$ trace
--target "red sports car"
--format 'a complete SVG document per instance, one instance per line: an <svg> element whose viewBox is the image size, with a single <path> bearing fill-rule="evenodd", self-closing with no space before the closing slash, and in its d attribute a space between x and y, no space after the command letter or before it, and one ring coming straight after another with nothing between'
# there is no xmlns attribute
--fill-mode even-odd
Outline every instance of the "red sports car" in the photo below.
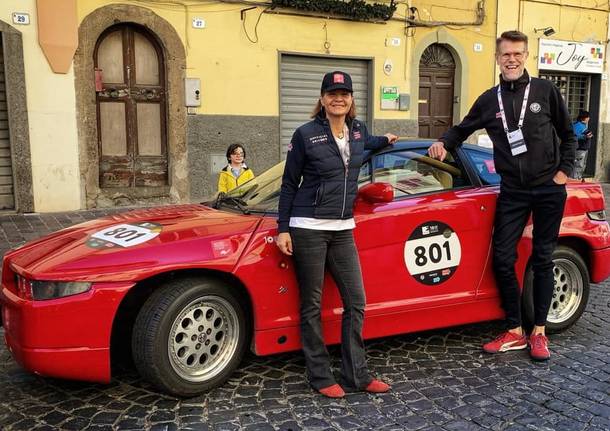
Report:
<svg viewBox="0 0 610 431"><path fill-rule="evenodd" d="M128 345L139 373L163 390L182 397L197 394L221 384L237 367L247 347L259 356L300 349L298 292L291 259L281 254L275 244L277 207L283 167L282 162L255 179L208 203L144 209L107 217L68 228L8 252L3 261L1 300L6 342L13 356L23 367L41 375L108 383L111 377L111 352ZM499 178L494 169L493 154L487 149L465 145L443 162L425 156L430 141L404 141L368 156L360 174L360 189L355 209L355 236L360 255L367 298L364 337L371 338L503 318L490 263L490 243ZM548 320L548 330L569 328L580 316L586 306L591 282L601 282L610 275L610 229L605 215L603 195L599 184L571 181L558 246L554 254L555 290ZM340 342L341 301L330 277L325 286L322 315L327 344ZM532 231L528 225L518 249L517 271L524 287L524 315L531 317L532 278L528 263Z"/></svg>

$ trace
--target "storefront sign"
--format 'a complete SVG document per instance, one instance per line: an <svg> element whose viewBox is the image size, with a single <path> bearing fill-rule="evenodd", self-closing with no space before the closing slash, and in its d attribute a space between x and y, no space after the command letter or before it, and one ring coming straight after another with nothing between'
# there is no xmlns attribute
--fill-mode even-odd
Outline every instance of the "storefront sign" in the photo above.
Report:
<svg viewBox="0 0 610 431"><path fill-rule="evenodd" d="M538 69L574 72L591 73L603 73L603 68L605 51L604 46L605 45L544 39L539 39Z"/></svg>

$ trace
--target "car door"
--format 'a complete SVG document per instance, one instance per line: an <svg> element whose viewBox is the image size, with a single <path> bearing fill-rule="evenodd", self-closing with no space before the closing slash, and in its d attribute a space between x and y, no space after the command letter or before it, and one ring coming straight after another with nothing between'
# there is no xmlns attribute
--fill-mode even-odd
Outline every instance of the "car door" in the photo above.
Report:
<svg viewBox="0 0 610 431"><path fill-rule="evenodd" d="M355 237L359 252L367 298L367 314L382 314L473 301L489 258L495 196L482 189L477 179L469 176L460 162L449 156L444 163L426 156L427 147L390 151L375 155L368 166L373 182L385 182L393 185L395 197L392 202L371 204L359 199L355 211L356 224Z"/></svg>
<svg viewBox="0 0 610 431"><path fill-rule="evenodd" d="M499 192L500 177L495 170L495 166L492 151L487 149L474 146L464 145L460 152L479 180L481 187L479 191L480 199L486 201L490 211L495 214L495 207L497 196ZM477 291L477 300L484 301L491 301L501 314L499 293L495 281L491 260L485 269L482 279ZM529 251L524 245L522 240L518 247L518 256L525 256L529 255ZM527 259L520 259L517 264L518 271L520 266L524 265Z"/></svg>

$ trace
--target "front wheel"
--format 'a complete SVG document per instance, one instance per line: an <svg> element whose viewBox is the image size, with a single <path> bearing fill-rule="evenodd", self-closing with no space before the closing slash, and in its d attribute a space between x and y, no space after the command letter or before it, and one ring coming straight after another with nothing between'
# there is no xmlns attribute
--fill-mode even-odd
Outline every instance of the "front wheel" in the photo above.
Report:
<svg viewBox="0 0 610 431"><path fill-rule="evenodd" d="M198 279L180 279L167 284L154 292L146 302L139 313L134 326L132 342L132 348L135 365L142 376L164 391L179 396L194 396L218 386L226 380L239 364L244 354L247 343L247 327L243 304L238 296L231 291L231 287L214 280Z"/></svg>
<svg viewBox="0 0 610 431"><path fill-rule="evenodd" d="M588 300L590 288L588 269L581 256L574 249L564 246L558 246L555 250L552 257L554 265L553 271L554 279L554 286L552 299L547 317L546 330L550 332L560 332L572 326L584 312ZM525 327L533 327L534 319L533 290L533 269L528 268L525 278L523 296L523 319Z"/></svg>

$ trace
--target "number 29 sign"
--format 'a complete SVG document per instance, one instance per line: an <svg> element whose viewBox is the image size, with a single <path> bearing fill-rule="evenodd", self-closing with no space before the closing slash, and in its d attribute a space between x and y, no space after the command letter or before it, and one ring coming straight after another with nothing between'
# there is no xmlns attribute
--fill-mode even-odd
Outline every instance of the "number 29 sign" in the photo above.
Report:
<svg viewBox="0 0 610 431"><path fill-rule="evenodd" d="M445 281L451 277L459 265L461 258L461 247L458 235L447 225L441 222L431 221L419 225L411 234L404 247L404 258L408 271L418 282L428 285L435 285Z"/></svg>

